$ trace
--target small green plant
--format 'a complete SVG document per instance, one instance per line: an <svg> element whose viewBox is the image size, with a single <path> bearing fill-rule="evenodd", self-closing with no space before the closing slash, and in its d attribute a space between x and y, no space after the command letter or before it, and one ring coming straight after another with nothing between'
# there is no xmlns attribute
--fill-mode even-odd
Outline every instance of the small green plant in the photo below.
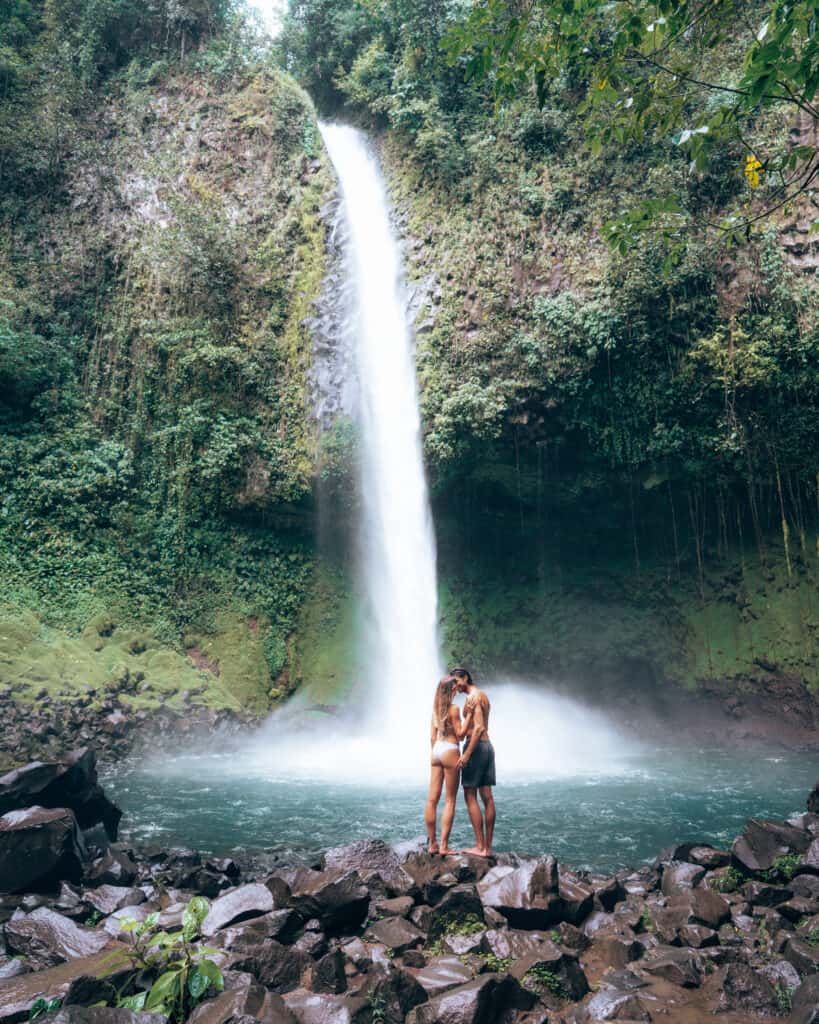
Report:
<svg viewBox="0 0 819 1024"><path fill-rule="evenodd" d="M794 990L783 984L776 984L774 987L777 1001L780 1012L784 1014L792 1012L793 996Z"/></svg>
<svg viewBox="0 0 819 1024"><path fill-rule="evenodd" d="M777 881L781 879L786 882L791 880L797 873L801 865L801 857L797 854L789 854L776 858L773 862L771 868L762 875L768 881Z"/></svg>
<svg viewBox="0 0 819 1024"><path fill-rule="evenodd" d="M478 934L486 929L486 925L476 914L452 914L443 916L436 924L434 931L434 938L426 947L425 951L428 956L436 957L444 955L446 951L443 947L443 940L446 936L457 935L465 936Z"/></svg>
<svg viewBox="0 0 819 1024"><path fill-rule="evenodd" d="M372 998L370 1004L371 1020L371 1024L385 1024L386 1020L386 1004L384 995L380 993L376 993Z"/></svg>
<svg viewBox="0 0 819 1024"><path fill-rule="evenodd" d="M219 992L224 989L224 979L216 963L207 958L219 951L196 943L203 922L210 908L208 900L202 897L193 897L183 912L181 931L172 933L157 929L159 913L149 914L142 923L128 917L121 921L121 929L132 936L131 944L108 957L108 975L127 971L125 981L119 988L115 1005L126 1009L167 1014L170 1024L181 1024L195 1007L210 991ZM154 978L149 988L139 988L143 976Z"/></svg>
<svg viewBox="0 0 819 1024"><path fill-rule="evenodd" d="M99 911L95 909L87 916L83 923L87 927L95 927L104 916Z"/></svg>
<svg viewBox="0 0 819 1024"><path fill-rule="evenodd" d="M732 866L729 866L724 873L716 877L710 879L710 884L711 888L720 893L726 893L735 891L744 883L745 879L741 872Z"/></svg>
<svg viewBox="0 0 819 1024"><path fill-rule="evenodd" d="M32 1022L51 1012L60 1008L61 1004L61 998L56 998L49 1000L42 998L38 998L32 1005L29 1011L28 1017L28 1021Z"/></svg>
<svg viewBox="0 0 819 1024"><path fill-rule="evenodd" d="M653 918L649 907L645 907L638 922L638 931L653 931L654 925Z"/></svg>
<svg viewBox="0 0 819 1024"><path fill-rule="evenodd" d="M556 943L560 943L560 934L556 929L552 929L549 934L552 941Z"/></svg>
<svg viewBox="0 0 819 1024"><path fill-rule="evenodd" d="M525 977L530 979L539 987L547 990L551 993L559 998L567 998L567 994L561 981L557 975L542 964L535 964L526 971Z"/></svg>
<svg viewBox="0 0 819 1024"><path fill-rule="evenodd" d="M815 946L819 946L819 927L813 928L807 933L806 940L810 945Z"/></svg>
<svg viewBox="0 0 819 1024"><path fill-rule="evenodd" d="M492 953L478 954L485 964L489 971L497 973L504 973L508 971L513 962L513 958L502 958Z"/></svg>

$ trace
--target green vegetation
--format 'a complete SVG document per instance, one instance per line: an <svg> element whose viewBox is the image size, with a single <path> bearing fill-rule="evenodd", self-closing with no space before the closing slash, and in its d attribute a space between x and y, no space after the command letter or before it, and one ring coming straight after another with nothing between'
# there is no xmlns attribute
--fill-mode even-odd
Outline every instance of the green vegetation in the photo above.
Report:
<svg viewBox="0 0 819 1024"><path fill-rule="evenodd" d="M192 897L183 913L181 930L170 933L157 928L159 913L149 914L142 923L132 918L122 918L121 929L132 936L132 943L108 956L108 974L125 974L125 980L120 982L115 1006L134 1011L166 1014L171 1024L184 1021L200 1001L223 990L224 979L216 963L208 958L219 951L197 942L202 924L211 908L205 897Z"/></svg>
<svg viewBox="0 0 819 1024"><path fill-rule="evenodd" d="M812 928L807 934L806 940L810 945L815 946L819 946L819 928Z"/></svg>
<svg viewBox="0 0 819 1024"><path fill-rule="evenodd" d="M802 859L799 854L793 853L780 856L774 860L770 870L766 873L769 880L781 880L788 883L800 870Z"/></svg>
<svg viewBox="0 0 819 1024"><path fill-rule="evenodd" d="M441 956L446 952L443 947L442 941L445 937L454 935L467 936L478 934L486 929L486 924L475 914L463 914L454 912L436 919L428 934L428 942L425 949L428 956Z"/></svg>
<svg viewBox="0 0 819 1024"><path fill-rule="evenodd" d="M547 990L553 995L563 999L567 998L567 994L560 978L543 964L535 964L526 971L525 977L535 984L536 986Z"/></svg>
<svg viewBox="0 0 819 1024"><path fill-rule="evenodd" d="M717 876L710 879L710 884L712 888L718 892L725 893L733 892L737 890L745 883L746 879L744 875L737 869L733 866L729 866Z"/></svg>
<svg viewBox="0 0 819 1024"><path fill-rule="evenodd" d="M29 1011L28 1018L29 1022L37 1021L42 1017L51 1012L60 1008L62 1003L62 999L56 998L48 1000L39 997L32 1005Z"/></svg>
<svg viewBox="0 0 819 1024"><path fill-rule="evenodd" d="M507 972L514 961L512 958L501 958L492 953L479 953L478 955L485 965L488 971L502 974Z"/></svg>

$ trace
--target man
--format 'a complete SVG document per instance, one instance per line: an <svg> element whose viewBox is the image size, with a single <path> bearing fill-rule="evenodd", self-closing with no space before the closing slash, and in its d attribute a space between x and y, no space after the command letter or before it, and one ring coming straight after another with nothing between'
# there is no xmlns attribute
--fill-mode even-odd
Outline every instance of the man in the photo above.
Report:
<svg viewBox="0 0 819 1024"><path fill-rule="evenodd" d="M475 835L476 845L462 852L483 857L491 856L496 813L492 787L496 785L494 749L488 734L490 707L489 697L473 683L470 673L465 668L453 668L450 673L456 680L458 692L466 694L467 698L464 710L464 716L468 729L466 743L458 763L462 773L461 780L468 812ZM479 793L484 810L482 815L478 800Z"/></svg>

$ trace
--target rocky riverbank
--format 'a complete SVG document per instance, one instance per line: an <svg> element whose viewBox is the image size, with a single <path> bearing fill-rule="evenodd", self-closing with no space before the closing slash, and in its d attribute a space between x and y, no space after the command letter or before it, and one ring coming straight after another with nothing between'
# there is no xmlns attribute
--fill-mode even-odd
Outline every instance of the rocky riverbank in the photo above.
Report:
<svg viewBox="0 0 819 1024"><path fill-rule="evenodd" d="M611 1020L695 1024L718 1012L724 1024L783 1021L806 1024L819 1022L819 787L809 797L806 812L787 822L750 821L728 851L688 840L662 852L652 865L607 876L571 871L548 856L524 857L506 852L493 859L430 856L418 841L392 847L376 839L329 850L311 867L207 858L189 850L133 849L115 842L120 814L97 785L94 754L82 749L59 759L25 766L0 778L0 1023L11 1024L35 1017L51 1024L160 1024L188 1019L198 1024L437 1024L578 1024ZM185 965L180 999L154 995L170 963Z"/></svg>

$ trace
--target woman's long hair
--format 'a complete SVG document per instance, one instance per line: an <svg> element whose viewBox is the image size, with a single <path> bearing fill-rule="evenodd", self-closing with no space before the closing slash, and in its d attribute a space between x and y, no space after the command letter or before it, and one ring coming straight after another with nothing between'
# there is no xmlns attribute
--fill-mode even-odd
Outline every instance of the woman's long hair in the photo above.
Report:
<svg viewBox="0 0 819 1024"><path fill-rule="evenodd" d="M450 677L446 677L438 682L433 704L433 719L438 730L444 734L451 731L448 724L448 716L449 708L452 703L455 689L455 680Z"/></svg>

